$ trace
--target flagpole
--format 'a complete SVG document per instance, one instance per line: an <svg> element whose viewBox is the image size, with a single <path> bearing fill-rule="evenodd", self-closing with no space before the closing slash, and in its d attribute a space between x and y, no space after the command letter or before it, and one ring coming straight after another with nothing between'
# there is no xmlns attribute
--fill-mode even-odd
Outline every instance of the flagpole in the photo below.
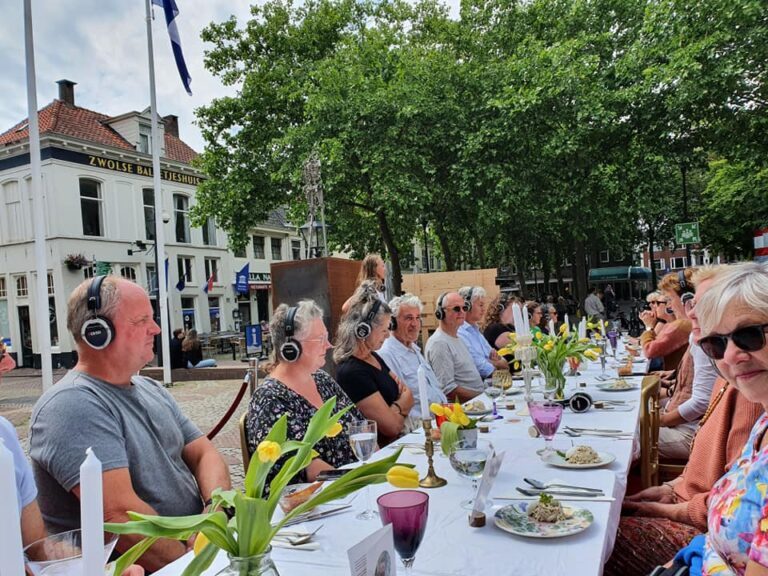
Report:
<svg viewBox="0 0 768 576"><path fill-rule="evenodd" d="M161 216L163 208L160 160L160 153L162 146L159 134L156 96L152 28L151 0L145 0L146 11L150 95L153 180L155 207L155 248L158 259L162 264L157 266L158 290L158 301L161 323L161 353L163 368L163 383L166 387L172 385L171 374L169 339L170 331L168 309L167 284L165 265L165 253L164 224Z"/></svg>
<svg viewBox="0 0 768 576"><path fill-rule="evenodd" d="M31 0L24 0L24 14L28 115L29 148L31 172L31 189L33 201L34 250L37 276L36 283L36 328L38 349L40 353L42 373L42 385L44 391L51 387L53 383L49 318L48 287L48 276L46 255L45 207L43 203L41 167L40 139L37 106L36 85Z"/></svg>

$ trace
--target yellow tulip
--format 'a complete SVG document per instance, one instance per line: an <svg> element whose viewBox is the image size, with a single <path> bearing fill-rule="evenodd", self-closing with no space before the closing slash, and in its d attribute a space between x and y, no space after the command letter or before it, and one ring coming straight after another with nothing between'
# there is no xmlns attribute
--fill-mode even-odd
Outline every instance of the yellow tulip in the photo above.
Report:
<svg viewBox="0 0 768 576"><path fill-rule="evenodd" d="M546 351L551 351L554 347L554 342L550 340L544 344L543 349Z"/></svg>
<svg viewBox="0 0 768 576"><path fill-rule="evenodd" d="M458 417L458 422L461 426L465 427L469 425L470 424L470 420L468 416L465 415L467 414L461 413Z"/></svg>
<svg viewBox="0 0 768 576"><path fill-rule="evenodd" d="M595 353L591 350L588 350L584 352L584 356L591 360L597 360L598 356L599 355Z"/></svg>
<svg viewBox="0 0 768 576"><path fill-rule="evenodd" d="M498 350L498 354L501 356L511 355L514 354L515 348L515 347L510 346L506 346Z"/></svg>
<svg viewBox="0 0 768 576"><path fill-rule="evenodd" d="M392 485L398 488L417 488L419 484L419 473L413 468L399 465L395 465L390 468L386 474L387 481Z"/></svg>
<svg viewBox="0 0 768 576"><path fill-rule="evenodd" d="M513 365L514 370L519 370L520 368L520 363L519 361L515 361Z"/></svg>
<svg viewBox="0 0 768 576"><path fill-rule="evenodd" d="M437 416L445 416L445 407L438 403L432 403L430 406L430 411Z"/></svg>
<svg viewBox="0 0 768 576"><path fill-rule="evenodd" d="M265 440L260 443L257 447L257 454L260 462L265 463L270 462L274 462L281 456L281 446L277 442Z"/></svg>
<svg viewBox="0 0 768 576"><path fill-rule="evenodd" d="M208 538L201 532L199 532L196 537L194 542L193 549L194 555L197 556L209 542Z"/></svg>
<svg viewBox="0 0 768 576"><path fill-rule="evenodd" d="M536 332L535 335L536 340L540 340L544 337L543 336L542 332Z"/></svg>
<svg viewBox="0 0 768 576"><path fill-rule="evenodd" d="M585 337L586 338L581 338L577 341L580 343L586 343L590 341L590 339Z"/></svg>
<svg viewBox="0 0 768 576"><path fill-rule="evenodd" d="M338 422L336 422L330 426L326 433L326 437L331 438L336 437L343 430L342 425Z"/></svg>
<svg viewBox="0 0 768 576"><path fill-rule="evenodd" d="M562 334L564 334L567 330L568 327L567 326L564 322L560 327L559 329L559 333Z"/></svg>

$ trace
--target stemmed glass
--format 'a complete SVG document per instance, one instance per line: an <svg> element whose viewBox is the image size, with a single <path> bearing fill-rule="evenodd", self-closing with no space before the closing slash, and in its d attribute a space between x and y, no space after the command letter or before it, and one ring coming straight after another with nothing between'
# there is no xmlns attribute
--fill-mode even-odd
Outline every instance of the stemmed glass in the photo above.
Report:
<svg viewBox="0 0 768 576"><path fill-rule="evenodd" d="M611 330L607 333L607 337L612 349L612 355L615 360L616 357L618 342L618 334L615 330Z"/></svg>
<svg viewBox="0 0 768 576"><path fill-rule="evenodd" d="M29 544L24 550L27 560L27 568L35 576L41 576L45 574L60 576L79 576L83 573L81 539L81 530L77 529L52 535ZM106 565L117 542L118 534L104 533L104 564Z"/></svg>
<svg viewBox="0 0 768 576"><path fill-rule="evenodd" d="M461 502L461 506L466 509L472 510L474 503L474 497L477 491L477 485L478 481L482 476L487 461L491 456L493 448L489 442L481 440L476 441L476 444L463 440L459 440L454 447L449 457L450 464L456 472L472 481L472 492L469 498Z"/></svg>
<svg viewBox="0 0 768 576"><path fill-rule="evenodd" d="M563 410L563 405L545 396L541 397L535 397L528 402L528 409L533 422L540 435L545 439L545 448L536 451L544 459L554 452L552 445L552 440L559 427L562 418Z"/></svg>
<svg viewBox="0 0 768 576"><path fill-rule="evenodd" d="M358 460L365 464L374 452L377 444L377 425L375 421L371 420L361 420L350 424L348 430L349 442L354 454ZM366 485L366 509L357 515L356 518L362 520L370 520L376 518L378 514L372 507L370 501L370 488Z"/></svg>
<svg viewBox="0 0 768 576"><path fill-rule="evenodd" d="M492 412L494 420L502 419L497 410L497 398L503 394L503 388L500 379L496 378L486 379L485 382L486 383L485 394L492 400L493 412Z"/></svg>
<svg viewBox="0 0 768 576"><path fill-rule="evenodd" d="M377 500L380 515L383 525L392 524L394 546L404 565L406 576L411 575L416 552L423 538L427 523L429 498L426 493L414 490L400 490L381 495Z"/></svg>

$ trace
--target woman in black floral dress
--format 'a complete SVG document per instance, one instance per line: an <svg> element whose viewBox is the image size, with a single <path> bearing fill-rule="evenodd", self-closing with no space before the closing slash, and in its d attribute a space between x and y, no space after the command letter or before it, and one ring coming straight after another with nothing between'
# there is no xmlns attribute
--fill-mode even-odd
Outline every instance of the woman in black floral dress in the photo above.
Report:
<svg viewBox="0 0 768 576"><path fill-rule="evenodd" d="M325 362L325 354L331 347L323 320L323 311L312 300L302 300L294 309L292 323L289 319L291 308L284 304L278 307L270 324L273 346L273 367L268 378L256 388L249 404L246 426L249 451L253 453L258 445L267 435L275 422L284 414L288 415L287 438L298 440L302 439L313 415L331 397L336 397L336 412L352 404L352 409L341 418L342 430L337 436L320 440L314 447L319 456L295 477L292 482L314 481L320 471L334 468L356 461L348 440L347 429L351 422L364 419L362 415L335 381L321 369ZM294 361L291 354L281 354L281 349L286 342L297 346L300 352ZM280 459L272 469L267 480L267 486L282 464ZM286 325L293 325L293 335L287 334Z"/></svg>

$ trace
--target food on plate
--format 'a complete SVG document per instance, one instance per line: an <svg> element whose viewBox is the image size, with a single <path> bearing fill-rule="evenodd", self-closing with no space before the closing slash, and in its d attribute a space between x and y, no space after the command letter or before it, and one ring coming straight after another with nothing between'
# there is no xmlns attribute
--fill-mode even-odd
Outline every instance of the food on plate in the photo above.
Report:
<svg viewBox="0 0 768 576"><path fill-rule="evenodd" d="M279 502L281 508L286 514L298 506L308 501L317 490L322 486L322 482L316 482L311 484L304 483L287 486L283 491L280 497Z"/></svg>
<svg viewBox="0 0 768 576"><path fill-rule="evenodd" d="M538 522L551 523L559 522L568 518L563 510L561 503L549 494L544 493L540 495L539 500L527 508L527 513L530 518Z"/></svg>
<svg viewBox="0 0 768 576"><path fill-rule="evenodd" d="M601 462L601 459L597 452L591 447L586 445L578 445L571 448L565 452L564 458L568 463L575 464L589 464Z"/></svg>
<svg viewBox="0 0 768 576"><path fill-rule="evenodd" d="M624 365L619 368L617 372L619 376L628 376L632 375L633 369L632 364L632 360L630 357L626 365Z"/></svg>
<svg viewBox="0 0 768 576"><path fill-rule="evenodd" d="M630 389L632 388L632 384L623 379L618 379L613 382L610 387L613 389Z"/></svg>
<svg viewBox="0 0 768 576"><path fill-rule="evenodd" d="M466 402L463 406L465 412L481 412L487 410L487 408L484 403L480 400L471 400L473 401Z"/></svg>

